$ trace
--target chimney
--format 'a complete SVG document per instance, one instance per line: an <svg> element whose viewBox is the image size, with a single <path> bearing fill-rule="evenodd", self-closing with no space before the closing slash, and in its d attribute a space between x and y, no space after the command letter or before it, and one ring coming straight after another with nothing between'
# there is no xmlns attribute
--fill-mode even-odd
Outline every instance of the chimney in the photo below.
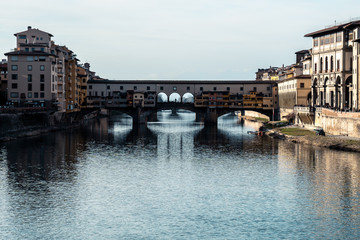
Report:
<svg viewBox="0 0 360 240"><path fill-rule="evenodd" d="M28 30L32 29L32 27L30 26L28 26Z"/></svg>

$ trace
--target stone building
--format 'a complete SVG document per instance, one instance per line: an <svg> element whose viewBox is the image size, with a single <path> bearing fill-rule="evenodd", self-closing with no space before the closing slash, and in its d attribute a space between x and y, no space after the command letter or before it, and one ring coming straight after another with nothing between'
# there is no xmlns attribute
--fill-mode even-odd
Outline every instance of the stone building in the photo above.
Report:
<svg viewBox="0 0 360 240"><path fill-rule="evenodd" d="M360 25L360 21L352 21L322 29L305 35L305 37L312 37L313 41L312 48L312 72L311 76L312 86L312 105L333 108L337 109L352 110L358 111L359 109L359 43L360 35L359 31Z"/></svg>
<svg viewBox="0 0 360 240"><path fill-rule="evenodd" d="M41 106L44 107L51 107L60 111L72 112L80 110L80 106L85 102L87 87L86 85L89 78L94 73L78 65L78 60L73 52L65 46L56 45L52 40L53 35L49 33L28 26L28 30L14 34L17 40L16 47L13 51L5 54L8 58L8 75L7 98L7 103L14 106L31 107Z"/></svg>
<svg viewBox="0 0 360 240"><path fill-rule="evenodd" d="M3 59L0 63L0 105L5 105L7 98L7 80L8 74L7 63L5 59Z"/></svg>
<svg viewBox="0 0 360 240"><path fill-rule="evenodd" d="M17 40L16 48L11 52L5 54L8 58L8 103L17 106L45 106L50 107L59 102L60 99L57 91L58 81L56 69L57 69L57 57L53 48L53 44L51 40L52 34L36 29L34 29L29 26L27 31L25 31L14 34Z"/></svg>
<svg viewBox="0 0 360 240"><path fill-rule="evenodd" d="M294 114L294 106L309 106L311 102L311 76L310 74L311 56L308 50L304 50L296 53L296 59L297 63L293 65L286 68L279 78L278 85L279 107L280 115L280 119Z"/></svg>

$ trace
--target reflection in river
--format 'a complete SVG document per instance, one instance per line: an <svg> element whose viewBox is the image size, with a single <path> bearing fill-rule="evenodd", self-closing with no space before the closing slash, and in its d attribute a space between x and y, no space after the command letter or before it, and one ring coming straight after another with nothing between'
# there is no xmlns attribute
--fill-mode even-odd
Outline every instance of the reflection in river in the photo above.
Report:
<svg viewBox="0 0 360 240"><path fill-rule="evenodd" d="M166 110L158 114L158 122L150 123L146 126L132 127L130 118L123 116L114 116L111 120L101 119L90 121L81 129L53 133L43 136L17 140L0 146L0 236L4 239L302 239L360 239L360 154L320 149L246 134L257 127L248 122L241 122L231 115L220 118L218 126L209 127L194 122L194 114L183 112L173 115Z"/></svg>

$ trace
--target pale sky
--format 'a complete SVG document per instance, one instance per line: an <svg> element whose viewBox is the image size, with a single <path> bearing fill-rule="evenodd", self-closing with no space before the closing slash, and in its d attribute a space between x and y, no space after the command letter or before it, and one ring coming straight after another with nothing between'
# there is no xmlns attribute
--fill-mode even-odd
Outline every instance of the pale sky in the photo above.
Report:
<svg viewBox="0 0 360 240"><path fill-rule="evenodd" d="M268 0L150 0L104 0L100 1L88 0L64 0L60 1L38 0L18 0L1 2L0 25L0 47L1 59L6 58L3 54L15 47L16 40L13 34L25 30L30 26L51 33L55 43L69 47L83 63L89 62L92 70L102 77L110 79L222 79L254 80L257 69L272 66L290 65L295 62L295 51L311 48L311 39L302 37L307 33L315 31L338 22L347 21L351 18L360 17L360 0L327 1L305 0L300 1Z"/></svg>

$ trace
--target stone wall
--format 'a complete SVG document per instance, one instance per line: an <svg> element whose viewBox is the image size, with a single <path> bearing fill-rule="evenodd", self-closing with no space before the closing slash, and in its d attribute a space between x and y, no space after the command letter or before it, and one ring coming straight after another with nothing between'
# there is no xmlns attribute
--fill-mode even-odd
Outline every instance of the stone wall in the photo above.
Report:
<svg viewBox="0 0 360 240"><path fill-rule="evenodd" d="M318 108L315 114L315 125L323 128L326 133L333 135L343 135L353 137L360 137L360 112L346 112L336 111L328 109L322 108Z"/></svg>
<svg viewBox="0 0 360 240"><path fill-rule="evenodd" d="M22 133L32 131L39 129L43 130L47 128L51 128L51 127L68 125L73 123L76 117L76 114L66 114L63 112L51 112L53 113L45 112L28 112L24 113L4 113L0 114L0 138L14 133Z"/></svg>

